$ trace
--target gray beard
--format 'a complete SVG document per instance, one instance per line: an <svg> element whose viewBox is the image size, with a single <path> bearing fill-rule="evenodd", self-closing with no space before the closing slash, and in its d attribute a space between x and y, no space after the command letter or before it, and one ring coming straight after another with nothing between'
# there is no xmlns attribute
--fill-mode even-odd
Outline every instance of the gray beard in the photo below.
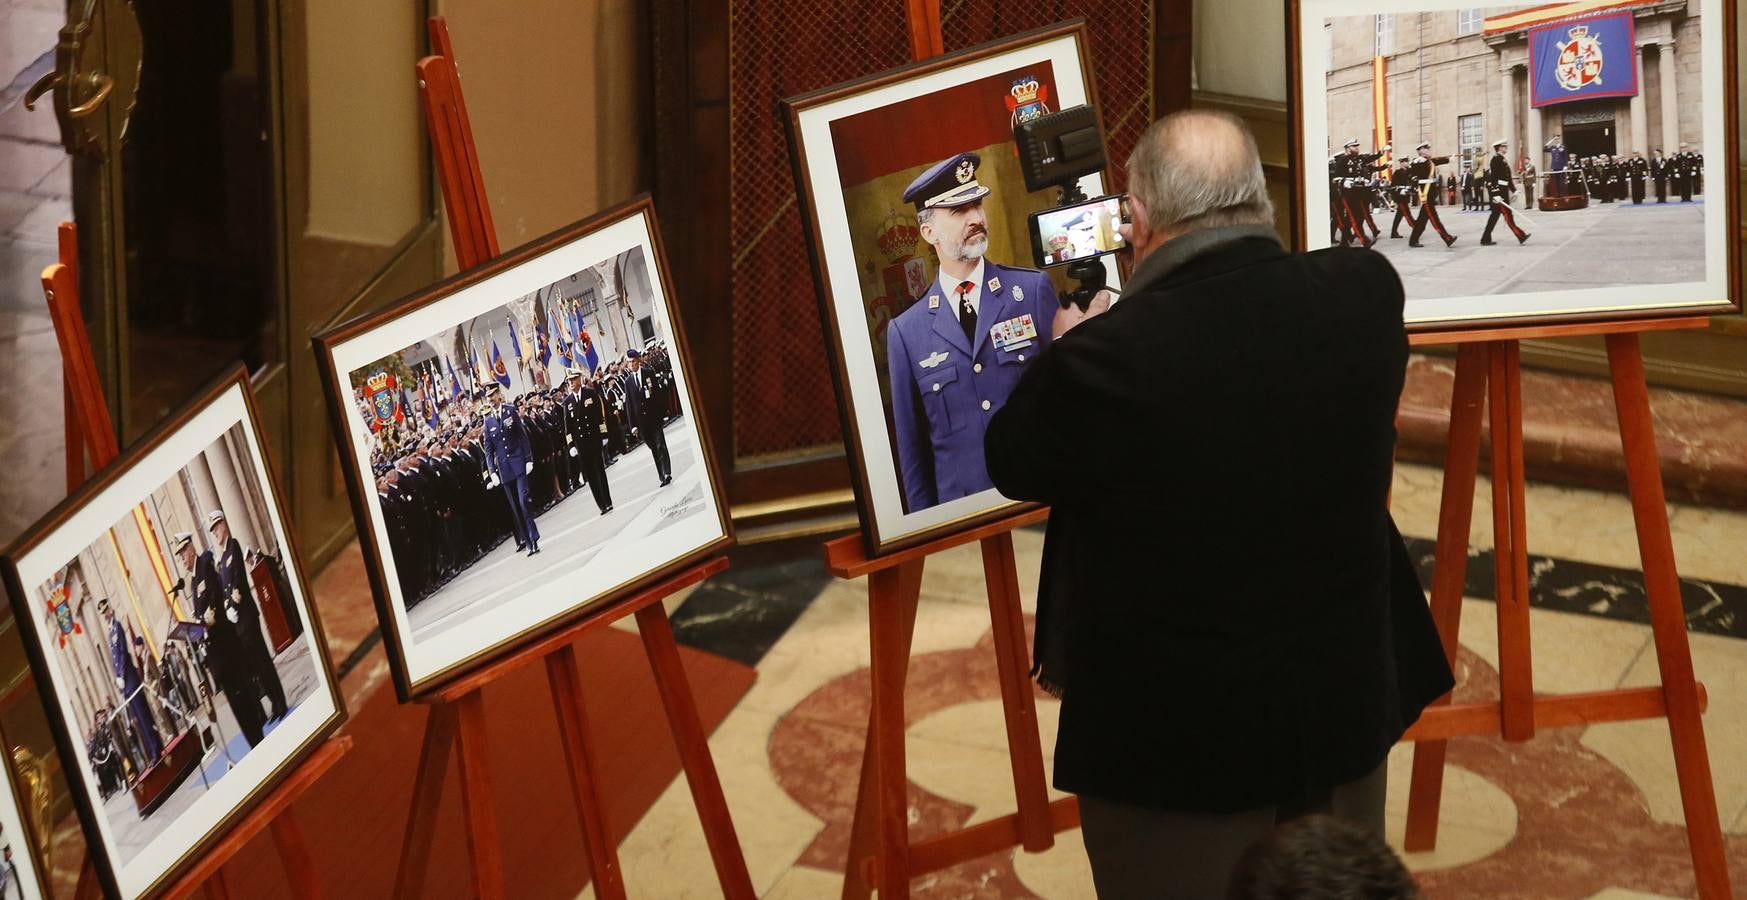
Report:
<svg viewBox="0 0 1747 900"><path fill-rule="evenodd" d="M957 255L958 259L963 262L973 262L982 258L987 252L989 245L988 237L985 233L969 240L960 245Z"/></svg>

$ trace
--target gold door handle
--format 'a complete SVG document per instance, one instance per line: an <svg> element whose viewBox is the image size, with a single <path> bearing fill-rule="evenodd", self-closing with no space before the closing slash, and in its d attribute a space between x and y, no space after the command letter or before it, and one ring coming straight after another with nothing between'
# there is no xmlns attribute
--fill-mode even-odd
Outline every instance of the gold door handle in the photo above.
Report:
<svg viewBox="0 0 1747 900"><path fill-rule="evenodd" d="M58 71L50 71L41 76L27 91L23 100L25 108L30 111L34 111L36 101L43 95L54 89L62 81L62 74Z"/></svg>
<svg viewBox="0 0 1747 900"><path fill-rule="evenodd" d="M109 97L114 87L114 79L105 73L97 72L85 76L94 93L83 102L68 108L67 115L74 119L84 118L98 109Z"/></svg>

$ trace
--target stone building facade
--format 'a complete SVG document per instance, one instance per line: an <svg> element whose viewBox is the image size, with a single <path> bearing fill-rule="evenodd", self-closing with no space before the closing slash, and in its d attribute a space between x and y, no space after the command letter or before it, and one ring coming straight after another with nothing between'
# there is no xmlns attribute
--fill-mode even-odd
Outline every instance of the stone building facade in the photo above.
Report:
<svg viewBox="0 0 1747 900"><path fill-rule="evenodd" d="M1510 140L1514 167L1527 148L1538 168L1546 172L1546 156L1539 149L1556 134L1575 155L1675 152L1683 141L1699 149L1703 136L1701 0L1645 0L1616 7L1633 11L1639 88L1635 96L1589 100L1531 108L1528 81L1528 30L1561 13L1545 6L1480 7L1334 18L1323 25L1328 52L1327 95L1332 155L1346 139L1358 138L1366 150L1373 149L1372 58L1385 57L1389 129L1398 153L1410 154L1420 141L1430 141L1437 155L1484 154L1492 140Z"/></svg>

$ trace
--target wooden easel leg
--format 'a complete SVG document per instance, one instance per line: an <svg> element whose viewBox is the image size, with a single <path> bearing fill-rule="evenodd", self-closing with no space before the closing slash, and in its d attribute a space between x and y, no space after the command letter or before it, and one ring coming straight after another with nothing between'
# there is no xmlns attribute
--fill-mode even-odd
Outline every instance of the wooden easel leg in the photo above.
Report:
<svg viewBox="0 0 1747 900"><path fill-rule="evenodd" d="M1459 623L1466 576L1468 544L1477 474L1481 424L1487 377L1486 347L1482 344L1472 343L1459 346L1452 398L1430 600L1431 611L1439 630L1445 656L1453 666L1458 646ZM1404 847L1410 851L1431 850L1436 842L1447 741L1422 741L1414 746ZM1449 694L1436 701L1440 704L1450 703Z"/></svg>
<svg viewBox="0 0 1747 900"><path fill-rule="evenodd" d="M649 604L636 612L639 630L675 741L724 896L730 900L752 900L756 897L708 743L694 697L680 659L677 642L665 609L661 604Z"/></svg>
<svg viewBox="0 0 1747 900"><path fill-rule="evenodd" d="M74 392L67 370L63 368L63 385L66 481L69 495L85 482L83 437L79 428L79 421L75 406Z"/></svg>
<svg viewBox="0 0 1747 900"><path fill-rule="evenodd" d="M981 540L982 551L1005 722L1016 795L1021 846L1028 852L1040 852L1054 846L1054 831L1050 819L1047 780L1044 771L1035 700L1029 675L1029 661L1011 531Z"/></svg>
<svg viewBox="0 0 1747 900"><path fill-rule="evenodd" d="M429 867L430 853L450 755L456 736L456 711L449 703L431 705L427 720L427 728L416 777L393 896L401 898L416 898L423 895L424 880Z"/></svg>
<svg viewBox="0 0 1747 900"><path fill-rule="evenodd" d="M1489 344L1489 400L1496 596L1502 738L1510 742L1530 739L1535 732L1527 564L1524 469L1522 455L1522 418L1520 384L1520 351L1517 341L1502 341Z"/></svg>
<svg viewBox="0 0 1747 900"><path fill-rule="evenodd" d="M482 692L475 690L456 701L456 730L464 819L467 824L466 837L473 863L476 896L484 900L501 900L504 896L504 884L501 841L497 825L488 759L487 733Z"/></svg>
<svg viewBox="0 0 1747 900"><path fill-rule="evenodd" d="M846 863L843 893L844 900L860 900L877 888L882 899L908 897L907 775L904 754L905 721L903 693L914 632L924 563L921 559L870 574L869 585L872 703L863 764ZM871 848L877 850L871 883L864 865Z"/></svg>
<svg viewBox="0 0 1747 900"><path fill-rule="evenodd" d="M204 890L209 900L229 900L231 894L225 877L222 870L213 872L204 884Z"/></svg>
<svg viewBox="0 0 1747 900"><path fill-rule="evenodd" d="M1616 334L1606 337L1609 361L1657 657L1698 892L1701 898L1726 898L1732 894L1703 728L1701 710L1680 594L1639 338L1636 334Z"/></svg>
<svg viewBox="0 0 1747 900"><path fill-rule="evenodd" d="M286 808L273 818L270 826L272 837L280 855L294 896L308 900L313 900L322 896L320 883L300 828L291 809Z"/></svg>
<svg viewBox="0 0 1747 900"><path fill-rule="evenodd" d="M594 778L597 771L589 740L587 716L581 695L574 645L567 645L546 657L546 664L574 799L582 826L595 897L605 900L623 900L625 889L614 842L610 836Z"/></svg>

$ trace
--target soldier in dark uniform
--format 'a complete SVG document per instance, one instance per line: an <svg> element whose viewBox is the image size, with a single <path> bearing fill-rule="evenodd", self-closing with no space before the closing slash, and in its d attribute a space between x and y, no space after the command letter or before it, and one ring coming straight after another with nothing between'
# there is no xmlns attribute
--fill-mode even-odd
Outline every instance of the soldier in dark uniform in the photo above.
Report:
<svg viewBox="0 0 1747 900"><path fill-rule="evenodd" d="M1634 205L1640 205L1644 202L1646 194L1646 181L1650 171L1649 162L1643 158L1641 151L1634 150L1630 159L1624 164L1630 183L1630 195Z"/></svg>
<svg viewBox="0 0 1747 900"><path fill-rule="evenodd" d="M258 690L242 660L242 650L237 632L225 614L226 594L211 551L195 552L190 534L177 536L176 551L188 576L195 617L206 627L206 665L217 685L223 693L240 730L251 748L258 745L263 737L265 721Z"/></svg>
<svg viewBox="0 0 1747 900"><path fill-rule="evenodd" d="M1673 190L1680 194L1682 202L1690 202L1695 191L1695 179L1701 171L1701 158L1689 150L1687 143L1681 142L1678 151L1672 159Z"/></svg>
<svg viewBox="0 0 1747 900"><path fill-rule="evenodd" d="M653 456L660 486L666 486L672 482L671 461L665 438L663 409L664 405L654 371L646 372L642 365L640 352L634 349L626 354L633 361L628 376L630 382L628 394L631 417L640 434L642 440L649 448Z"/></svg>
<svg viewBox="0 0 1747 900"><path fill-rule="evenodd" d="M101 598L98 603L98 608L105 625L110 665L121 704L127 711L143 755L145 768L155 765L162 752L162 746L143 686L144 681L125 631L117 620L108 598Z"/></svg>
<svg viewBox="0 0 1747 900"><path fill-rule="evenodd" d="M1532 235L1521 230L1514 221L1514 212L1509 203L1513 191L1512 175L1505 154L1508 142L1501 140L1493 144L1494 154L1489 161L1486 183L1492 210L1480 242L1483 246L1497 244L1490 237L1501 216L1521 245Z"/></svg>
<svg viewBox="0 0 1747 900"><path fill-rule="evenodd" d="M1425 191L1418 217L1414 223L1410 236L1409 247L1421 247L1420 239L1429 223L1449 247L1458 239L1448 233L1437 214L1438 197L1436 166L1448 164L1451 159L1447 156L1429 156L1430 143L1422 143L1416 150L1416 157L1410 161L1407 166L1412 183L1421 186Z"/></svg>
<svg viewBox="0 0 1747 900"><path fill-rule="evenodd" d="M605 470L602 445L607 436L604 415L604 404L601 400L596 385L585 383L583 374L578 368L567 369L566 419L569 430L567 438L579 472L590 488L599 511L603 515L612 511L613 506Z"/></svg>
<svg viewBox="0 0 1747 900"><path fill-rule="evenodd" d="M1381 233L1371 221L1369 209L1372 195L1372 180L1380 153L1359 154L1359 141L1351 140L1344 145L1343 154L1336 159L1336 170L1340 183L1341 206L1348 226L1342 229L1341 246L1348 246L1355 237L1365 247L1370 247L1375 239L1364 230L1369 221L1374 232Z"/></svg>
<svg viewBox="0 0 1747 900"><path fill-rule="evenodd" d="M1328 191L1331 235L1330 244L1334 243L1350 230L1344 211L1341 192L1342 182L1339 172L1343 166L1340 155L1333 155L1328 158L1329 186Z"/></svg>
<svg viewBox="0 0 1747 900"><path fill-rule="evenodd" d="M501 385L495 383L489 387L493 411L486 414L484 427L486 458L494 478L504 491L511 517L518 550L526 549L529 556L539 553L539 535L534 513L529 501L527 476L533 472L532 451L527 424L514 406L504 404Z"/></svg>
<svg viewBox="0 0 1747 900"><path fill-rule="evenodd" d="M1666 204L1668 197L1668 184L1671 173L1669 161L1665 159L1659 147L1652 150L1652 157L1650 161L1650 172L1655 184L1658 203Z"/></svg>
<svg viewBox="0 0 1747 900"><path fill-rule="evenodd" d="M1611 203L1616 201L1619 191L1620 182L1618 169L1611 156L1603 155L1598 158L1597 171L1600 184L1600 202L1605 203Z"/></svg>
<svg viewBox="0 0 1747 900"><path fill-rule="evenodd" d="M1391 239L1399 239L1403 237L1399 232L1401 224L1406 221L1411 229L1414 217L1411 207L1411 202L1415 192L1414 182L1409 168L1410 160L1398 160L1390 175L1390 194L1396 213L1392 222Z"/></svg>
<svg viewBox="0 0 1747 900"><path fill-rule="evenodd" d="M225 598L224 619L217 627L223 628L228 624L235 629L241 650L241 663L256 686L258 694L271 702L269 721L283 718L288 711L287 700L271 652L267 646L261 626L259 606L253 594L244 564L244 554L239 542L232 536L222 511L214 510L209 515L208 529L221 553L216 564Z"/></svg>

